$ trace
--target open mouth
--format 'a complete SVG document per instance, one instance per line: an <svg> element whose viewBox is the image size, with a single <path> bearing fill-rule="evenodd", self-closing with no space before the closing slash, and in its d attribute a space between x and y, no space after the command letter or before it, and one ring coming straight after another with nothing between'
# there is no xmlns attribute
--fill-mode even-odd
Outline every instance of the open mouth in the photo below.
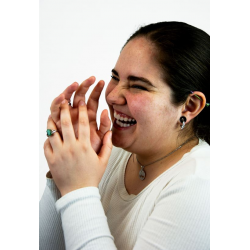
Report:
<svg viewBox="0 0 250 250"><path fill-rule="evenodd" d="M135 119L124 114L116 111L114 111L114 115L115 119L114 124L119 126L120 127L124 128L133 126L134 125L137 123Z"/></svg>

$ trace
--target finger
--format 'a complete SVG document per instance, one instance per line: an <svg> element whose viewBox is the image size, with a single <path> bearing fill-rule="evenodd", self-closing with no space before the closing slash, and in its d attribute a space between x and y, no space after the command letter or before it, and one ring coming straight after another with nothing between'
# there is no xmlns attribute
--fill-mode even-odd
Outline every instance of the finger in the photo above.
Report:
<svg viewBox="0 0 250 250"><path fill-rule="evenodd" d="M75 82L73 83L64 90L62 94L63 94L65 95L65 99L69 101L70 101L70 99L73 93L78 89L79 85L77 82Z"/></svg>
<svg viewBox="0 0 250 250"><path fill-rule="evenodd" d="M62 140L60 134L57 132L54 133L50 136L48 138L50 143L53 150L54 151L59 147L62 145ZM49 116L47 123L47 129L53 130L57 130L57 128L51 116Z"/></svg>
<svg viewBox="0 0 250 250"><path fill-rule="evenodd" d="M112 142L112 131L108 131L105 135L103 139L103 144L99 154L100 161L101 160L105 166L105 168L107 164L110 156L111 155L112 147L113 147Z"/></svg>
<svg viewBox="0 0 250 250"><path fill-rule="evenodd" d="M60 106L61 102L65 99L65 95L64 94L60 94L59 96L54 99L51 105L50 109L52 118L55 123L57 123L60 119Z"/></svg>
<svg viewBox="0 0 250 250"><path fill-rule="evenodd" d="M98 108L99 99L105 83L104 82L103 80L102 80L98 82L98 83L93 90L88 100L87 105L88 112L89 118L89 122L92 123L94 121L96 124L96 116Z"/></svg>
<svg viewBox="0 0 250 250"><path fill-rule="evenodd" d="M69 106L66 99L61 103L60 110L61 108L61 112L60 115L62 134L64 143L70 144L74 143L76 139L75 136L74 130L71 119L69 108Z"/></svg>
<svg viewBox="0 0 250 250"><path fill-rule="evenodd" d="M80 85L76 82L74 82L74 83L67 87L59 96L54 99L52 103L50 108L51 112L51 115L54 122L57 123L60 119L60 105L63 100L66 99L69 101L72 95L76 90L79 86Z"/></svg>
<svg viewBox="0 0 250 250"><path fill-rule="evenodd" d="M79 111L78 128L78 140L84 144L90 143L90 133L89 124L87 108L86 104L81 100L79 103Z"/></svg>
<svg viewBox="0 0 250 250"><path fill-rule="evenodd" d="M51 158L52 160L53 154L53 150L50 143L49 139L47 139L44 144L44 154L47 161L50 162Z"/></svg>
<svg viewBox="0 0 250 250"><path fill-rule="evenodd" d="M76 91L74 98L73 105L73 107L78 107L79 101L81 100L85 102L85 96L89 88L95 81L95 77L93 76L90 77L84 81L83 81L79 87Z"/></svg>
<svg viewBox="0 0 250 250"><path fill-rule="evenodd" d="M108 109L107 111L106 109L102 111L100 119L100 125L98 133L99 137L102 139L106 133L110 130L111 124L111 122L108 115Z"/></svg>

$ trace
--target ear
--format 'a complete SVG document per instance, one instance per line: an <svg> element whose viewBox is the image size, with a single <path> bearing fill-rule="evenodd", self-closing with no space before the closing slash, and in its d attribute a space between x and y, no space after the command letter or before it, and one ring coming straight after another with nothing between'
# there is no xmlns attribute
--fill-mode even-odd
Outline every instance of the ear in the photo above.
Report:
<svg viewBox="0 0 250 250"><path fill-rule="evenodd" d="M190 94L185 103L183 106L182 112L182 116L185 116L187 120L186 124L187 123L189 122L193 119L203 110L206 104L206 99L205 95L202 92L196 91L191 94Z"/></svg>

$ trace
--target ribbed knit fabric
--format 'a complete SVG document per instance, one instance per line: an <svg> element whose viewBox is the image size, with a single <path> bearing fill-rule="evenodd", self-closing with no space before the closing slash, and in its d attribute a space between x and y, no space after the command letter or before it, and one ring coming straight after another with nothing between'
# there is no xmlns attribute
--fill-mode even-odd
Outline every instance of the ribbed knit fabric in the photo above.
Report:
<svg viewBox="0 0 250 250"><path fill-rule="evenodd" d="M65 241L66 249L117 249L121 250L138 249L148 250L152 249L183 250L209 250L209 145L200 140L199 144L188 153L184 155L180 161L159 176L137 195L129 195L124 185L124 175L127 162L131 154L121 149L114 147L108 165L98 189L94 187L89 187L76 190L57 200L54 205L61 216ZM54 228L58 228L61 222L57 216L53 205L54 200L49 197L56 191L50 187L50 192L45 192L40 203L49 205L49 213L54 214L54 220L49 221L46 215L42 215L41 221L45 220L48 222L42 224L41 233L52 227L50 223L55 223ZM55 242L61 241L61 230L57 229L56 233L45 242L40 242L40 249L53 249L48 247L53 237ZM57 245L55 249L64 249Z"/></svg>
<svg viewBox="0 0 250 250"><path fill-rule="evenodd" d="M45 189L41 200L39 204L39 250L61 250L65 249L64 237L63 232L60 213L59 215L56 210L55 203L61 196L61 195L54 182L52 179L47 178L47 185Z"/></svg>

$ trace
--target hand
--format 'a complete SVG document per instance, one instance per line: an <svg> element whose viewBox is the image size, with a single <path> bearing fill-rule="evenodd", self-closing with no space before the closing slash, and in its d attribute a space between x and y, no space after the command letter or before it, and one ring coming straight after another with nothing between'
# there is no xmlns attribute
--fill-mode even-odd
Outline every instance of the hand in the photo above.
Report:
<svg viewBox="0 0 250 250"><path fill-rule="evenodd" d="M83 187L92 186L98 186L105 170L112 150L111 131L104 134L102 146L98 155L91 146L90 137L90 125L88 117L87 107L83 101L79 101L78 112L78 138L76 138L71 118L70 109L66 99L60 106L61 110L60 114L61 120L61 125L63 141L59 133L55 133L46 140L44 146L44 151L51 173L56 184L61 193L62 196L72 191ZM49 117L47 125L48 129L57 129L56 125L52 119L52 117Z"/></svg>
<svg viewBox="0 0 250 250"><path fill-rule="evenodd" d="M84 81L80 86L76 82L67 87L64 92L54 99L51 105L51 114L52 120L56 123L57 129L61 135L60 105L65 98L69 101L73 93L76 91L73 102L73 106L69 108L72 122L76 137L78 137L78 104L81 99L85 102L85 95L90 87L95 81L95 77L92 76ZM97 112L99 99L104 86L104 81L100 80L93 90L88 100L87 107L90 126L90 136L91 144L95 152L99 153L102 143L103 137L107 131L109 131L111 124L111 122L108 116L108 111L104 110L101 114L99 131L98 129L96 119L96 114Z"/></svg>

